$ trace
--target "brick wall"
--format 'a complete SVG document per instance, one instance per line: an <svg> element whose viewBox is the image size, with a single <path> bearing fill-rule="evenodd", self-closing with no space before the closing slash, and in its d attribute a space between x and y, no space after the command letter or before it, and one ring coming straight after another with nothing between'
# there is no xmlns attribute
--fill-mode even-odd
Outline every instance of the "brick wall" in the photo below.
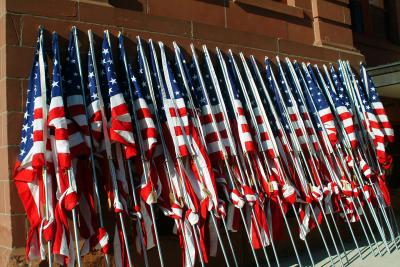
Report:
<svg viewBox="0 0 400 267"><path fill-rule="evenodd" d="M47 0L36 1L26 0L0 0L0 156L0 266L13 265L24 261L24 247L27 225L23 209L12 180L12 170L17 155L24 102L26 97L27 81L31 65L38 26L42 25L47 29L46 38L49 42L50 31L57 31L65 48L71 26L76 25L80 31L79 35L82 46L81 51L87 51L86 31L91 28L94 32L99 47L103 29L109 29L114 36L121 30L126 37L128 55L134 56L136 35L163 41L168 45L175 40L186 49L192 41L197 47L205 43L211 48L218 46L223 49L232 48L234 52L242 51L248 55L252 54L262 62L265 56L272 57L276 55L321 64L345 58L356 64L364 58L353 46L353 39L350 28L350 19L347 7L348 0L288 0L283 3L267 0L238 0L234 3L226 0L136 0L85 1ZM176 254L175 260L180 257L172 244L168 252ZM242 250L242 260L246 262L246 250ZM240 245L244 243L239 236L235 243ZM164 240L164 245L175 243Z"/></svg>

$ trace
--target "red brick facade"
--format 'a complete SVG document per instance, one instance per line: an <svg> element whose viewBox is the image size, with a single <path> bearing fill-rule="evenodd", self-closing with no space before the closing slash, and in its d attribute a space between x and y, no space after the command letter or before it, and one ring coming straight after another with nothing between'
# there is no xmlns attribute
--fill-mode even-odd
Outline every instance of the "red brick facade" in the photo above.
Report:
<svg viewBox="0 0 400 267"><path fill-rule="evenodd" d="M13 265L24 261L24 249L27 224L24 212L12 180L12 172L20 140L20 131L28 77L39 25L45 26L48 41L50 31L58 31L61 40L65 41L72 26L77 26L82 47L81 51L87 51L86 31L92 28L98 39L104 29L108 29L114 35L121 30L127 39L127 49L131 55L135 54L135 35L164 41L168 46L175 40L186 49L191 42L198 46L206 44L211 48L218 46L223 49L232 48L234 52L242 51L248 55L253 54L261 62L265 56L273 57L277 55L319 64L333 62L339 58L348 59L355 65L365 57L354 47L350 13L348 6L349 0L285 0L281 1L265 0L144 0L130 1L126 0L92 1L43 0L39 1L23 0L0 0L0 166L0 266Z"/></svg>

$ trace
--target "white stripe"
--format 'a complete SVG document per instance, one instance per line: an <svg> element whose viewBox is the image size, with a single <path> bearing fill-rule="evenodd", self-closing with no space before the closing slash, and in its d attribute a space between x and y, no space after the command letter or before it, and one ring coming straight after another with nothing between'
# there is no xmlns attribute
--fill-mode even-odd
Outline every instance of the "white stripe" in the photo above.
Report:
<svg viewBox="0 0 400 267"><path fill-rule="evenodd" d="M70 153L69 146L69 142L66 140L56 140L57 153Z"/></svg>
<svg viewBox="0 0 400 267"><path fill-rule="evenodd" d="M67 98L67 102L68 106L83 105L83 100L81 95L71 95L73 96L68 96Z"/></svg>

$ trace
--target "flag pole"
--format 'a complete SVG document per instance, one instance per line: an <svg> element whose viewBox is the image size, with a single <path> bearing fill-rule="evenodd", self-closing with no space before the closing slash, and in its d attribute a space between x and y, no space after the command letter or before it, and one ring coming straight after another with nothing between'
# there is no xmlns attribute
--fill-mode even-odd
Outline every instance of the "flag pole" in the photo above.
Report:
<svg viewBox="0 0 400 267"><path fill-rule="evenodd" d="M378 220L377 222L377 219L374 208L368 202L368 206L370 209L371 214L380 234L384 243L385 243L387 249L388 249L387 244L382 231L383 228L380 225ZM350 142L346 134L344 133L343 136L344 148L347 152L354 159L355 159L355 155L352 149L351 150ZM363 206L361 204L360 200L358 200L359 204L361 208L364 213L365 219L377 247L379 248L379 247L372 229L369 223L367 215L364 210ZM354 170L356 176L358 180L362 180L360 170L359 172L358 167L356 164L356 168ZM341 155L343 155L343 152L339 144L337 145L338 151L338 152L342 154L337 156L343 161ZM332 83L330 79L329 74L326 69L327 76L329 79L330 83ZM363 189L363 191L364 196L367 200L368 198ZM345 170L348 170L347 165L343 164L345 168ZM356 115L353 113L354 118L357 119ZM343 128L341 128L341 131L344 132ZM354 106L354 104L352 101L352 106ZM383 255L381 251L380 249L381 256L382 255ZM344 82L346 83L346 79Z"/></svg>
<svg viewBox="0 0 400 267"><path fill-rule="evenodd" d="M146 185L148 181L149 175L148 164L146 164L148 161L145 156L145 153L142 141L143 140L141 131L138 120L138 114L137 114L134 102L131 82L131 78L129 74L127 59L125 53L122 55L122 59L126 76L132 109L134 119L133 119L135 127L139 142L139 148L143 171L143 176L144 174ZM149 205L155 234L160 263L161 267L164 267L164 262L160 243L158 233L154 209L154 205L153 203ZM128 165L133 194L133 199L136 206L137 204L136 195L135 197L134 182L132 176L133 167L131 160L128 160ZM138 225L142 241L143 242L143 233L141 225ZM146 249L143 243L144 255ZM147 262L147 254L144 261ZM152 190L152 194L155 194L154 190ZM118 34L121 35L121 32Z"/></svg>
<svg viewBox="0 0 400 267"><path fill-rule="evenodd" d="M296 74L292 64L290 60L286 57L286 62L294 81L298 91L301 100L304 104L305 111L307 112L308 118L310 113L310 112L307 106L300 84L298 76ZM320 139L316 138L317 143L321 150L320 154L323 159L328 170L331 176L334 180L340 187L342 190L341 184L336 174L332 169L330 164L322 150L323 149ZM323 140L327 140L324 143L329 153L333 153L333 149L329 140L325 127L322 127ZM356 239L349 220L345 214L345 219L347 223L354 242L358 250L359 255L361 259L363 259ZM345 211L344 206L341 198L339 196L338 201L344 213ZM319 124L322 125L321 117L317 114L315 114L315 118L317 118ZM303 81L303 83L306 87L302 73L299 73ZM333 219L334 220L332 213L331 207L332 206L328 205ZM361 225L365 233L364 226L360 220ZM318 132L317 131L314 126L314 132ZM336 224L335 224L337 232L339 232L337 228ZM340 239L343 247L343 243L340 237ZM359 210L356 209L357 215ZM313 106L315 111L317 109ZM368 242L370 245L369 239ZM315 155L315 150L314 153Z"/></svg>
<svg viewBox="0 0 400 267"><path fill-rule="evenodd" d="M369 118L367 118L365 108L361 100L360 94L356 87L357 83L354 75L348 62L347 63L347 64L343 62L344 67L348 69L347 70L351 78L353 83L353 87L351 87L356 94L356 98L362 110L364 115L364 119L367 124L368 129L370 126ZM385 209L382 204L379 200L377 202L387 226L388 229L392 240L394 240L394 234ZM376 148L373 144L373 142L369 135L366 135L367 140L369 140L374 154L372 158L377 159L377 155ZM380 166L379 162L374 162L371 158L371 162L373 162L375 166L378 170L380 175L384 174L383 173ZM378 189L375 183L374 184L370 184L376 196L380 195L377 193ZM395 243L396 249L399 249L396 241Z"/></svg>
<svg viewBox="0 0 400 267"><path fill-rule="evenodd" d="M90 124L88 128L89 134L89 143L90 157L94 187L97 205L98 205L99 219L100 227L103 228L105 227L104 220L103 211L101 202L100 198L99 183L95 162L94 151L93 147L94 147L92 131ZM77 42L78 38L76 29L77 28L73 27L73 31L75 36L75 42L76 51L78 59L78 70L79 70L82 92L82 97L84 105L86 118L89 123L89 115L87 111L86 100L85 95L84 84L82 74L82 70L80 56L79 47ZM93 38L91 30L88 31L89 40L90 52L92 58L96 79L97 77L97 69L94 52L93 43ZM109 257L107 253L104 254L105 257L106 265L110 267L110 262Z"/></svg>
<svg viewBox="0 0 400 267"><path fill-rule="evenodd" d="M365 68L361 62L360 63L361 67L361 71L363 75L364 86L368 95L368 97L370 97L369 93L370 93L369 91L373 89L369 89L369 85L366 68ZM393 220L395 225L397 236L398 238L399 234L399 228L396 216L395 215L393 208L393 205L390 205L389 207L391 214ZM385 135L387 135L386 132L385 130Z"/></svg>
<svg viewBox="0 0 400 267"><path fill-rule="evenodd" d="M320 155L324 161L327 168L330 174L334 179L334 182L338 184L339 187L342 191L342 185L336 173L332 168L326 156L323 152L323 148L322 143L325 144L326 151L333 156L338 164L337 158L335 156L334 151L330 142L327 131L325 127L321 127L322 131L322 138L324 142L320 141L318 138L316 139L321 151ZM290 60L286 57L286 61L296 85L298 88L299 95L303 103L306 103L300 84L298 76L296 74L292 64ZM361 253L358 247L358 244L353 231L349 220L347 216L344 216L347 223L352 236L359 253L360 258L362 259ZM304 91L307 92L312 105L313 105L313 110L317 110L313 101L308 91L303 75L299 68L299 75L303 82L304 87L305 85ZM365 234L370 248L371 246L363 224L360 219L360 223ZM339 197L339 203L345 215L346 213L345 209L341 198ZM319 114L315 114L315 117L320 125L323 125ZM309 115L310 113L309 108L305 104L304 107ZM355 209L358 216L360 216L357 209ZM350 197L351 201L354 202L353 198ZM314 131L317 131L314 125ZM338 123L341 128L342 124ZM342 171L339 167L339 169L342 174ZM333 108L335 113L336 109ZM329 206L330 210L332 208Z"/></svg>
<svg viewBox="0 0 400 267"><path fill-rule="evenodd" d="M246 181L245 177L248 177L248 175L244 175L243 167L244 169L246 165L243 161L243 157L245 157L248 163L250 172L253 179L253 183L256 188L257 193L258 191L258 185L255 179L255 175L253 170L251 164L248 152L242 151L239 149L239 153L237 154L236 158L238 158L237 163L238 163L239 171L243 180L244 187L245 186L251 185L251 181ZM228 71L225 61L222 55L221 51L217 46L216 50L217 56L220 64L227 88L230 104L234 107L234 97L232 92L232 88L230 83ZM254 209L253 205L250 205L251 212L254 218L254 222L256 227L257 233L260 239L261 245L262 250L267 261L268 266L270 266L269 258L263 240L265 239L261 233L261 228L256 218L257 218ZM234 113L235 119L239 124L238 114L236 109L234 108ZM239 159L241 159L243 168L240 164Z"/></svg>
<svg viewBox="0 0 400 267"><path fill-rule="evenodd" d="M229 48L228 54L231 59L232 63L231 63L235 71L234 72L239 82L241 90L244 96L245 102L248 109L253 126L256 132L256 137L257 143L261 153L260 153L263 157L264 165L266 166L268 165L264 149L262 143L260 130L258 126L257 120L254 113L249 96L245 87L244 82L241 75L233 54ZM278 266L280 266L278 257L273 239L271 232L272 231L268 231L269 237L272 247L275 259ZM255 182L257 194L265 193L266 192L261 192L257 184L256 180ZM244 58L243 53L239 53L242 60L243 66L245 62ZM247 64L246 64L245 68L246 75L248 74L246 71L248 71ZM257 153L254 157L259 160ZM268 132L269 136L272 138L271 132ZM249 161L249 165L251 169L251 166ZM299 263L300 267L301 265L300 261ZM256 89L254 86L253 90ZM263 120L265 122L264 117ZM254 179L255 180L255 176Z"/></svg>
<svg viewBox="0 0 400 267"><path fill-rule="evenodd" d="M42 26L39 26L39 66L41 90L42 103L43 117L43 142L44 164L42 172L44 184L45 198L45 204L46 208L45 213L46 220L50 220L50 213L49 206L50 208L49 190L48 186L50 184L48 180L46 163L46 159L45 155L47 151L46 147L47 141L47 134L48 136L47 129L47 95L46 76L44 63L43 46L43 30ZM48 266L51 267L53 266L52 247L52 241L48 239L47 243L48 251Z"/></svg>
<svg viewBox="0 0 400 267"><path fill-rule="evenodd" d="M179 150L178 143L174 142L175 149L175 153L178 164L178 168L180 175L183 194L184 197L188 206L190 205L190 198L186 189L184 181L183 168L184 163L183 162L182 156ZM164 44L162 42L158 42L161 53L162 67L164 74L164 78L166 82L166 86L170 97L174 99L174 93L171 87L167 85L170 83L168 76L169 74L167 69L168 65L164 48ZM199 251L199 257L201 265L204 267L204 260L197 231L200 233L200 229L197 223L196 225L192 225L194 235L197 247ZM161 79L161 73L158 63L154 46L152 40L150 40L150 46L153 52L155 59L156 66L156 70L158 74L158 78ZM185 132L183 132L183 138L185 139L185 143L188 147L190 156L194 154L192 146L191 147L192 143L189 139ZM172 103L176 114L179 114L178 108L174 100ZM171 119L168 112L166 112L167 121ZM161 81L160 80L161 90L165 90ZM174 135L173 138L175 140Z"/></svg>
<svg viewBox="0 0 400 267"><path fill-rule="evenodd" d="M97 66L94 49L94 44L92 31L88 29L89 44L90 48L90 52L92 59L96 84L97 94L99 99L103 130L105 145L106 152L110 170L112 182L115 198L119 198L118 185L117 186L116 173L115 168L112 156L111 145L108 133L106 114L104 108L104 104L100 88L100 84L98 75ZM129 248L123 216L121 211L118 214L123 234L125 246L126 248L129 266L133 266ZM92 163L93 173L96 173L94 157L93 140L92 132L89 126L90 140L90 155ZM84 94L84 86L80 61L80 57L78 61L79 70L81 75L81 79L82 91ZM86 103L85 97L83 97L84 104L85 108L86 117L89 118ZM105 253L106 261L109 265L108 257ZM79 58L79 49L77 46L77 53ZM98 200L100 203L100 198L98 195ZM93 176L97 178L96 174Z"/></svg>
<svg viewBox="0 0 400 267"><path fill-rule="evenodd" d="M250 60L254 71L259 82L261 86L261 89L265 96L265 98L269 107L275 122L282 133L282 137L285 141L284 142L290 146L286 134L283 129L283 125L281 123L279 119L276 111L273 104L259 70L254 56L250 56ZM291 206L297 222L301 231L305 232L301 223L298 216L295 206L291 202ZM314 266L315 264L307 240L306 235L304 235L304 242L312 264ZM281 155L278 153L275 155L280 155L278 158L278 166L283 174L283 169L280 164L281 160L284 160L287 166L289 164L284 156L284 153ZM284 175L284 182L288 184L288 178ZM260 98L258 90L256 90L256 95ZM281 212L283 213L283 209L280 205ZM259 99L260 104L261 103L261 99ZM280 203L284 203L281 200Z"/></svg>
<svg viewBox="0 0 400 267"><path fill-rule="evenodd" d="M180 48L174 40L173 44L175 52L176 61L178 64L179 70L181 74L183 82L189 101L192 110L195 116L195 121L194 119L195 126L201 133L201 139L203 146L207 148L206 143L204 137L205 137L201 126L200 115L199 115L193 100L189 87L187 80L186 74L182 62L183 56L180 50ZM215 216L211 211L209 211L212 222L217 234L218 241L219 241L224 258L227 266L230 266L228 258L225 249L218 226L216 221ZM238 266L237 263L236 255L231 245L231 250L234 261L236 266ZM196 167L200 170L196 155L194 155ZM229 234L227 236L228 242L231 242ZM217 210L218 206L214 206L216 212ZM224 224L225 228L227 226Z"/></svg>
<svg viewBox="0 0 400 267"><path fill-rule="evenodd" d="M119 191L117 179L117 175L113 159L111 148L111 143L109 135L108 137L108 132L106 119L106 115L104 111L104 104L101 106L104 116L102 116L103 123L103 127L107 133L103 133L105 138L106 146L107 157L109 158L109 164L111 168L111 172L112 180L115 196L113 196L119 200ZM132 258L129 247L129 241L128 241L126 229L122 211L118 213L121 224L121 228L123 233L124 243L128 259L129 266L133 266ZM122 144L116 144L117 152L117 159L122 153ZM106 30L105 33L109 47L111 48L111 44L108 30ZM101 93L98 88L98 93L101 94ZM111 55L113 51L109 51ZM105 103L102 100L101 103Z"/></svg>
<svg viewBox="0 0 400 267"><path fill-rule="evenodd" d="M321 209L322 214L326 222L329 233L333 242L335 249L340 260L342 267L343 265L342 259L341 254L338 249L334 236L324 209L321 199L318 199L318 202ZM300 122L300 127L303 135L307 137L307 133L304 126L302 119L298 110L296 102L292 98L291 100L295 108L294 109L299 122ZM312 185L315 186L315 182L313 178L312 179L312 174L309 167L306 163L307 161L303 152L299 149L299 154L300 154L305 166L310 179ZM276 56L277 64L282 74L283 82L286 84L287 88L290 88L287 81L282 67L278 56ZM309 140L310 139L306 138L306 145L309 150L313 151L313 147L309 145ZM297 142L297 148L301 148L298 138L294 138L295 142ZM317 169L313 158L310 154L311 161L315 169ZM288 109L284 105L284 109L286 113L287 117L289 117ZM278 89L277 91L280 99L283 100L281 93ZM316 173L320 184L322 182L318 172ZM343 250L345 254L346 260L347 258L343 242L341 242L343 246ZM333 214L332 216L334 226L337 228L335 220L333 218ZM293 124L289 124L293 131L294 133ZM294 97L290 95L290 91L288 91L289 96Z"/></svg>
<svg viewBox="0 0 400 267"><path fill-rule="evenodd" d="M207 66L210 72L213 83L221 108L224 118L223 122L226 130L227 130L227 134L230 145L231 153L235 160L238 168L240 172L241 177L244 177L239 160L238 159L236 148L236 144L234 142L233 134L229 124L227 123L228 117L226 108L224 100L221 93L221 90L218 83L218 79L215 72L207 47L203 44L203 50L205 57ZM253 256L255 260L256 265L259 267L259 262L255 250L253 246L251 237L242 208L238 208L240 213L241 217L245 230ZM227 170L229 174L228 176L232 185L232 188L237 190L233 178L232 173L231 175L229 164ZM225 163L228 164L228 162Z"/></svg>
<svg viewBox="0 0 400 267"><path fill-rule="evenodd" d="M77 261L79 267L81 266L81 258L79 244L78 225L77 220L76 207L77 206L73 207L71 211L74 230L73 229L74 235L75 245ZM68 179L69 186L74 190L76 190L76 186L75 177L73 172L72 167L71 167L66 170ZM57 141L53 138L50 138L51 145L53 150L57 151L57 148L55 142ZM57 44L57 48L55 52L54 59L60 62L58 47L58 43ZM57 156L53 154L53 159L55 162L55 168L56 172L60 171L58 169ZM44 117L47 121L47 110L46 112L46 116ZM62 88L62 84L59 84L60 88ZM54 38L53 41L54 43ZM47 127L46 130L47 132ZM57 41L58 42L58 38Z"/></svg>
<svg viewBox="0 0 400 267"><path fill-rule="evenodd" d="M225 146L222 142L222 138L221 133L217 126L215 115L213 111L210 106L210 99L207 90L198 60L197 54L195 48L193 44L190 45L193 59L199 78L200 84L204 90L203 90L207 103L209 103L207 106L208 112L211 116L211 122L217 136L219 149L222 151L223 157L226 173L233 189L237 190L236 186L232 177L233 177L231 171L228 160L228 154L225 148ZM225 231L232 253L235 262L235 266L238 266L238 264L236 256L231 239L229 235L228 229L226 224L224 218L220 218L224 226ZM239 209L243 223L245 223L243 212L241 209ZM228 139L230 143L234 142L230 139L230 135L228 133ZM209 73L212 73L211 68ZM207 65L209 63L207 59Z"/></svg>
<svg viewBox="0 0 400 267"><path fill-rule="evenodd" d="M279 89L278 90L278 85L274 74L271 69L271 80L272 84L276 87L275 92L280 100L279 101L283 103L282 108L283 106L283 114L288 122L288 126L290 130L290 134L292 142L295 148L293 150L293 159L294 165L300 177L301 184L306 195L309 195L309 188L307 184L305 175L302 171L299 165L302 159L303 161L303 165L306 170L309 177L312 181L312 176L307 164L304 164L307 162L303 155L300 151L301 149L299 144L289 117L288 112L284 104L282 96ZM331 264L334 265L330 253L328 246L321 228L318 222L318 220L311 203L308 203L312 215L316 223L317 228L320 234L326 249L331 261ZM269 60L270 59L266 58L267 67L270 68L269 64ZM341 261L340 255L338 251L335 247L337 253L340 260ZM299 159L299 155L301 156L301 160ZM323 211L320 212L324 215Z"/></svg>
<svg viewBox="0 0 400 267"><path fill-rule="evenodd" d="M138 215L136 212L137 221L136 219L136 228L138 229L140 242L141 247L142 247L144 263L146 267L149 267L149 260L147 254L147 249L145 246L143 231L141 221L144 218L140 215L140 211ZM135 207L139 207L136 197L135 185L133 175L133 168L131 160L124 157L126 162L127 162L128 168L129 181L131 185L133 203ZM116 145L120 147L116 150L117 157L122 157L121 144ZM110 41L110 37L108 31L106 32L108 43L112 43ZM130 92L130 88L129 77L128 79L128 84L129 90ZM126 59L124 56L123 60L125 66L126 60ZM136 124L136 120L134 120L135 122Z"/></svg>
<svg viewBox="0 0 400 267"><path fill-rule="evenodd" d="M386 208L381 205L381 208L383 216L385 220L388 225L389 233L390 231L391 239L393 240L397 239L394 235L394 231L392 227L392 223L390 223L389 217L386 212ZM354 75L351 68L349 61L346 61L346 65L348 70L353 78L353 80L355 80ZM367 80L366 75L366 71L364 71L364 78L366 81L366 83L364 84L367 94L369 93ZM379 175L382 175L383 173L382 169L378 161L376 164L376 166L379 171ZM378 158L376 156L377 154L376 149L372 151L376 152L375 153L374 158ZM398 245L397 247L397 242L394 242L397 249L399 249ZM356 91L358 97L359 97L359 93L360 92ZM376 187L375 186L375 191L379 190ZM365 106L361 105L363 109L365 108L363 107ZM396 226L397 226L397 222L395 221L396 222ZM369 140L371 140L370 137ZM372 141L371 144L372 146Z"/></svg>
<svg viewBox="0 0 400 267"><path fill-rule="evenodd" d="M355 169L357 174L356 176L360 182L361 178L362 180L361 175L358 169L358 165L356 164L354 164L354 169ZM348 137L344 132L343 134L344 140L346 140L347 144L346 147L350 147L350 140L349 142ZM303 64L303 69L305 73L308 73L308 70L304 63ZM374 218L376 218L375 211L373 210L371 210L371 214L372 213ZM343 126L344 125L339 124L339 128L340 126L342 130L342 133L344 131ZM381 229L377 220L375 219L376 224L377 222L378 229ZM367 197L365 194L364 190L362 190L365 198L367 199ZM371 205L367 200L367 202L369 206ZM352 153L352 150L349 149L350 153ZM354 154L352 154L354 159L355 159ZM385 240L383 236L382 236L383 240ZM313 101L312 103L314 104ZM360 202L359 204L361 204ZM382 233L380 234L382 235ZM381 233L381 230L380 231ZM367 240L368 242L368 239ZM386 245L386 242L385 243Z"/></svg>
<svg viewBox="0 0 400 267"><path fill-rule="evenodd" d="M161 121L159 117L159 113L155 96L151 75L147 61L142 47L141 40L139 36L136 37L138 44L139 52L143 59L144 74L145 74L149 89L149 91L153 105L154 115L156 119L156 123L157 131L160 137L161 142L163 151L166 158L165 162L165 166L168 174L168 178L171 179L172 175L170 168L170 161L171 159L169 154L167 148L165 141L161 124ZM178 226L181 230L184 243L188 244L187 238L184 231L186 231L184 222L182 218L178 219L175 219ZM177 193L173 186L170 187L173 192L172 196L174 201L176 201L176 195ZM192 259L190 256L186 256L186 250L185 253L185 260L187 257L191 265L193 265ZM173 185L172 181L169 182Z"/></svg>
<svg viewBox="0 0 400 267"><path fill-rule="evenodd" d="M251 181L246 179L250 175L246 175L242 168L245 168L244 157L247 159L252 178L255 179L255 175L253 169L251 168L251 164L250 160L246 151L241 151L239 148L237 155L236 153L236 158L240 174L243 180L243 185L246 186L251 185ZM227 89L229 97L229 102L233 108L234 106L234 98L232 94L232 89L229 78L228 70L225 61L219 48L217 46L216 51L217 55L223 75ZM266 259L268 266L270 266L270 263L267 251L266 250L266 246L263 240L265 239L261 233L261 228L256 218L257 218L254 208L251 204L250 206L251 212L254 219L255 226L259 239L260 237L261 246L264 256ZM238 123L240 121L238 118L237 110L234 107L234 113L235 119ZM254 180L254 185L257 189L257 184ZM245 192L242 193L245 194Z"/></svg>
<svg viewBox="0 0 400 267"><path fill-rule="evenodd" d="M306 106L306 102L304 98L298 78L294 71L293 67L290 60L286 58L287 65L302 102L304 103L304 108L308 118L312 118L309 116L309 112ZM322 157L326 167L330 174L331 178L333 178L335 183L340 183L336 173L332 169L332 168L323 151L323 147L320 141L317 136L316 141L318 146L321 150L320 157ZM347 255L344 246L340 233L333 215L332 207L328 204L329 211L340 242L345 256L347 261L348 261ZM326 130L325 127L321 127L323 131L323 139L325 140L324 145L329 146L326 151L331 152L332 150L327 134L324 134ZM308 138L306 139L307 143L306 144L312 155L316 158L318 157L313 145L310 143L310 139ZM351 233L354 238L353 240L358 248L358 245L353 233L350 223L348 220L347 216L345 216L347 222ZM297 106L297 103L295 101L292 92L289 91L289 95L293 103ZM305 123L301 117L302 129L307 136L307 132L305 128ZM344 206L341 199L342 198L338 198L340 205L344 212L345 212ZM321 126L323 125L321 119L318 114L315 114ZM320 183L323 182L318 172L317 177ZM297 116L301 116L298 107L296 109ZM315 168L316 166L313 158L312 157L312 161ZM316 134L317 131L314 127L313 130ZM283 71L281 65L279 64L282 71ZM315 105L313 110L316 110Z"/></svg>
<svg viewBox="0 0 400 267"><path fill-rule="evenodd" d="M248 80L251 88L252 89L248 91L252 93L256 102L256 105L259 111L259 115L261 116L263 121L267 128L268 135L271 139L272 147L273 152L274 150L274 155L279 165L279 160L278 153L275 140L263 106L257 91L257 88L249 68L246 59L241 51L240 57ZM264 163L267 168L268 175L272 175L271 171L266 154L265 150L262 145L261 135L260 130L258 127L253 108L250 108L251 106L250 100L246 90L243 90L249 111L252 115L252 119L253 125L257 132L257 140L260 151L263 157ZM280 208L281 213L285 223L292 245L294 249L295 255L300 266L302 266L298 253L297 248L294 242L292 234L289 226L287 220L286 216L281 206L283 204L279 194L276 194ZM311 255L312 266L314 265L313 260ZM280 165L279 167L280 171L281 171Z"/></svg>
<svg viewBox="0 0 400 267"><path fill-rule="evenodd" d="M338 61L341 67L342 74L345 82L345 87L347 90L352 101L352 105L353 111L355 115L353 116L357 119L361 129L361 133L366 128L362 127L362 115L360 114L359 107L357 107L353 104L355 103L359 104L359 102L355 102L352 94L354 93L353 90L357 85L354 80L352 85L348 76L348 73L342 61ZM371 203L367 202L370 207L371 214L373 215L374 219L382 238L384 241L388 252L390 251L387 242L383 226L379 221L377 215L379 215L379 212L376 212ZM362 186L365 184L357 167L354 169L358 171L357 177ZM378 196L378 195L374 186L369 183L373 190L375 195ZM358 140L362 140L363 136L369 140L371 140L363 134L361 134L361 138ZM382 209L380 201L378 199L378 206ZM353 158L356 159L355 154L351 151ZM363 148L369 151L371 150L366 149L366 145L363 146ZM359 155L362 152L358 151ZM365 155L368 154L364 151ZM371 162L375 162L372 159ZM362 110L362 104L361 107ZM389 225L386 226L389 227ZM375 152L374 148L373 149Z"/></svg>
<svg viewBox="0 0 400 267"><path fill-rule="evenodd" d="M360 222L368 243L370 244L369 238L365 229L364 225L362 221L361 215L363 215L368 227L369 231L370 231L375 244L379 252L382 256L382 251L378 245L374 234L371 227L367 216L364 210L364 208L358 196L353 197L357 200L358 204L361 209L361 214L356 208L355 210L360 219ZM346 173L347 177L351 178L351 175L347 165L344 161L342 156L337 156L336 154L337 152L330 147L330 150L337 163L339 158L341 165L343 169ZM323 85L322 88L325 92L325 94L330 102L332 107L334 106L333 103L332 96L329 94L327 86L323 80L322 75L317 67L317 72ZM346 137L348 137L344 128L342 124L338 124L340 131L342 134L342 142L346 143ZM335 88L330 78L326 65L323 65L327 79L331 88ZM339 119L339 115L336 109L332 108L338 121ZM342 151L337 143L336 147L338 151ZM347 144L348 149L351 149L351 145Z"/></svg>

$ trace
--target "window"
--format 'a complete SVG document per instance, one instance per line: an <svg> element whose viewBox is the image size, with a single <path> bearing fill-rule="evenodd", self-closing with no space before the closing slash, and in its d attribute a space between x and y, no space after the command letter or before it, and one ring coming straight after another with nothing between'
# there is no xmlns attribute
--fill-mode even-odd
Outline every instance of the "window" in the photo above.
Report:
<svg viewBox="0 0 400 267"><path fill-rule="evenodd" d="M385 8L384 5L384 0L369 0L369 4L372 6L376 7L377 8L383 9Z"/></svg>
<svg viewBox="0 0 400 267"><path fill-rule="evenodd" d="M350 10L351 14L352 26L353 31L358 33L362 33L364 32L364 28L363 13L362 6L360 2L360 0L351 0L350 3Z"/></svg>

